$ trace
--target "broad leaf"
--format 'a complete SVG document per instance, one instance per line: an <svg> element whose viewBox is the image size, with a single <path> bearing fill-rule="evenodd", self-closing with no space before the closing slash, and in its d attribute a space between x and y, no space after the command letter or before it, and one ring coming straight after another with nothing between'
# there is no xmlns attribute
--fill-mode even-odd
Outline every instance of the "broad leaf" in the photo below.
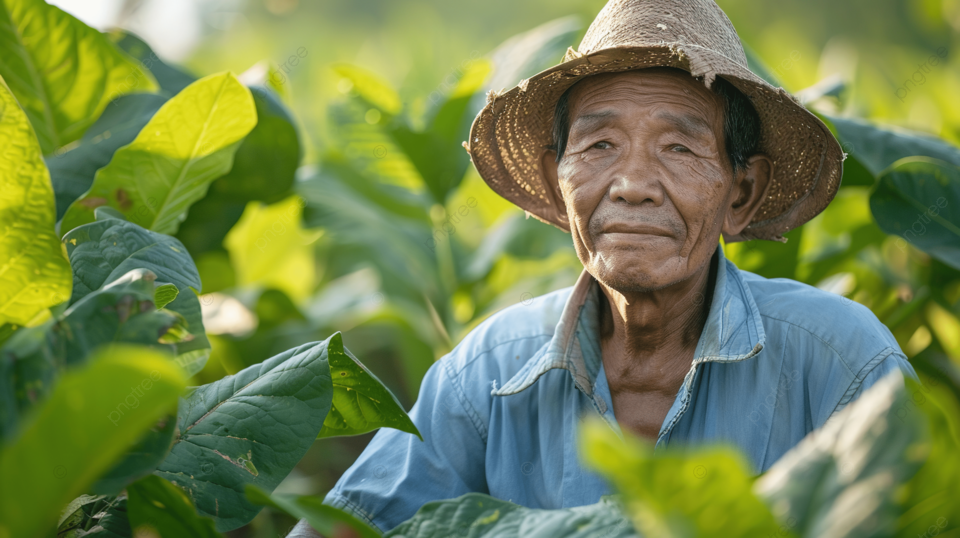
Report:
<svg viewBox="0 0 960 538"><path fill-rule="evenodd" d="M873 176L877 177L887 168L900 159L913 156L925 156L945 161L960 167L960 149L941 139L920 133L889 127L882 127L858 120L826 116L827 120L834 128L845 152L852 154Z"/></svg>
<svg viewBox="0 0 960 538"><path fill-rule="evenodd" d="M296 519L306 519L312 528L326 536L337 536L341 529L350 529L361 538L379 538L381 534L348 512L322 503L323 498L314 496L299 496L268 494L251 484L246 487L246 494L249 501L258 505L268 506L284 513Z"/></svg>
<svg viewBox="0 0 960 538"><path fill-rule="evenodd" d="M64 302L70 293L70 265L63 256L54 231L54 199L48 172L43 162L37 140L25 115L0 79L0 191L0 305L0 323L25 324L41 311L51 306Z"/></svg>
<svg viewBox="0 0 960 538"><path fill-rule="evenodd" d="M796 532L803 536L826 536L849 537L890 536L901 509L898 492L901 486L917 472L930 451L926 419L917 412L911 395L919 390L911 380L906 391L898 374L891 374L876 384L816 432L810 434L777 462L756 484L755 489L773 508L781 519L791 521Z"/></svg>
<svg viewBox="0 0 960 538"><path fill-rule="evenodd" d="M900 160L881 175L876 187L870 197L870 207L876 221L884 232L902 237L898 242L902 244L904 239L952 267L960 269L960 212L956 208L960 207L960 167L933 159L918 157Z"/></svg>
<svg viewBox="0 0 960 538"><path fill-rule="evenodd" d="M249 133L257 121L254 103L249 91L230 72L208 76L192 84L162 106L131 144L117 150L109 164L98 171L90 190L68 208L61 224L61 233L94 220L93 209L105 205L118 209L130 221L159 233L174 234L185 217L190 205L204 197L210 183L230 170L239 141Z"/></svg>
<svg viewBox="0 0 960 538"><path fill-rule="evenodd" d="M173 237L143 229L135 224L116 218L105 218L72 230L63 239L74 270L74 288L71 303L75 303L91 292L101 288L134 269L146 269L155 274L159 282L172 283L180 292L164 309L180 314L186 320L189 332L189 340L177 344L178 362L190 376L202 369L211 348L203 328L201 310L198 295L201 290L201 282L193 261L182 244ZM105 212L100 212L99 217L106 217Z"/></svg>
<svg viewBox="0 0 960 538"><path fill-rule="evenodd" d="M599 417L582 422L581 437L581 452L587 464L598 471L624 496L623 503L637 528L646 536L682 537L691 536L727 536L731 537L774 536L791 536L790 532L782 528L765 505L751 490L753 481L740 454L728 448L665 451L655 453L652 445L626 432L623 441Z"/></svg>
<svg viewBox="0 0 960 538"><path fill-rule="evenodd" d="M119 497L82 495L76 499L62 512L57 532L57 538L131 538L132 534L127 515L125 494Z"/></svg>
<svg viewBox="0 0 960 538"><path fill-rule="evenodd" d="M340 333L336 333L330 338L327 350L330 371L333 387L332 408L326 417L323 428L319 433L318 438L361 434L382 427L390 427L422 437L396 397L385 387L381 381L344 347Z"/></svg>
<svg viewBox="0 0 960 538"><path fill-rule="evenodd" d="M164 414L170 411L185 383L182 372L163 354L139 347L115 346L99 351L84 368L64 374L49 398L38 411L32 422L13 443L5 446L0 454L0 535L22 538L47 535L55 526L60 509L91 485L134 442Z"/></svg>
<svg viewBox="0 0 960 538"><path fill-rule="evenodd" d="M63 11L40 0L2 0L0 4L0 74L25 110L36 131L43 153L47 154L81 137L85 130L97 119L108 103L119 95L136 91L153 91L157 86L151 75L113 45L104 35Z"/></svg>
<svg viewBox="0 0 960 538"><path fill-rule="evenodd" d="M121 49L138 60L152 73L159 85L161 90L170 96L177 94L192 83L197 80L195 76L177 67L165 64L141 38L134 34L121 29L117 29L110 32L107 36Z"/></svg>
<svg viewBox="0 0 960 538"><path fill-rule="evenodd" d="M201 514L215 519L219 531L232 530L249 522L261 509L246 500L245 485L251 483L271 493L300 460L313 443L331 406L332 390L327 360L329 339L295 348L213 383L196 388L180 402L178 417L179 434L169 455L155 473L184 489Z"/></svg>
<svg viewBox="0 0 960 538"><path fill-rule="evenodd" d="M139 93L120 96L106 107L97 121L89 128L81 139L67 148L63 152L59 151L46 157L56 198L57 219L62 218L69 206L89 189L93 182L96 172L107 165L119 148L132 142L150 119L166 101L166 97L156 94Z"/></svg>
<svg viewBox="0 0 960 538"><path fill-rule="evenodd" d="M605 496L596 504L564 509L552 510L531 509L481 493L468 493L455 499L429 502L423 505L412 518L386 533L383 537L410 538L446 538L452 536L469 536L473 538L591 538L595 537L614 538L635 538L639 536L625 516L615 496Z"/></svg>
<svg viewBox="0 0 960 538"><path fill-rule="evenodd" d="M150 475L132 484L127 488L127 508L130 525L134 533L138 534L143 527L151 528L165 538L217 538L222 536L215 529L213 520L198 515L189 499L180 488L159 477Z"/></svg>

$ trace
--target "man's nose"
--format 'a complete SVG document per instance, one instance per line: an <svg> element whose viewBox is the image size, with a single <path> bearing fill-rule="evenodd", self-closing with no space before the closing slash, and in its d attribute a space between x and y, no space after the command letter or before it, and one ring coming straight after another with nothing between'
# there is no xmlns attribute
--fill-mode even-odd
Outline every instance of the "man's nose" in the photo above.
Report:
<svg viewBox="0 0 960 538"><path fill-rule="evenodd" d="M663 172L662 164L647 148L633 148L623 156L610 187L609 194L611 201L618 203L622 201L632 205L641 205L648 201L655 206L661 206L665 195L661 179Z"/></svg>

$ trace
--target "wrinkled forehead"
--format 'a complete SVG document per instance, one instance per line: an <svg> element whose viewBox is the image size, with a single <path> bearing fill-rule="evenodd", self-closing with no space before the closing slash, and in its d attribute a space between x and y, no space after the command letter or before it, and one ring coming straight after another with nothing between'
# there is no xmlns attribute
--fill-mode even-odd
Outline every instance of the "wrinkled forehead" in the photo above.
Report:
<svg viewBox="0 0 960 538"><path fill-rule="evenodd" d="M605 73L589 76L578 82L571 88L568 106L570 123L574 123L582 116L595 116L598 111L629 106L673 108L679 114L698 117L713 127L722 126L724 104L721 97L707 88L702 81L693 77L686 71L674 68L647 68L615 73Z"/></svg>

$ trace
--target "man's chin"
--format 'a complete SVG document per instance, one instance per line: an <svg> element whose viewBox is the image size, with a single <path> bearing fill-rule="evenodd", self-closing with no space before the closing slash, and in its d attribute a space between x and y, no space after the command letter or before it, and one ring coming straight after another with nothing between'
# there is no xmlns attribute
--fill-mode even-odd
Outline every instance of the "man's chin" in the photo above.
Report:
<svg viewBox="0 0 960 538"><path fill-rule="evenodd" d="M639 258L623 256L613 262L597 268L590 268L590 272L595 278L606 286L622 293L650 292L664 288L682 279L671 270L667 270L667 267L677 267L676 260L663 259L659 260L652 260L648 257Z"/></svg>

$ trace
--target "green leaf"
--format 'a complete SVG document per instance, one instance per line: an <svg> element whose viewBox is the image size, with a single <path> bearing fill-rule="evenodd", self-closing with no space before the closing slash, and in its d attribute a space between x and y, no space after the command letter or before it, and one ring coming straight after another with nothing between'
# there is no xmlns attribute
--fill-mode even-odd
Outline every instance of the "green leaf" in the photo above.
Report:
<svg viewBox="0 0 960 538"><path fill-rule="evenodd" d="M177 67L169 65L160 60L146 42L136 35L121 29L115 29L106 36L125 52L138 60L152 73L162 90L169 95L175 95L198 79L195 76Z"/></svg>
<svg viewBox="0 0 960 538"><path fill-rule="evenodd" d="M349 64L337 64L332 67L335 72L352 83L352 88L365 102L386 114L395 115L401 111L402 103L399 96L390 84L371 71Z"/></svg>
<svg viewBox="0 0 960 538"><path fill-rule="evenodd" d="M926 420L910 419L911 395L918 387L909 379L905 391L899 374L891 374L866 391L861 397L828 421L820 430L809 435L786 454L756 483L755 491L768 502L782 520L790 520L799 535L850 537L889 536L902 509L898 502L899 487L917 472L930 451Z"/></svg>
<svg viewBox="0 0 960 538"><path fill-rule="evenodd" d="M68 208L61 224L61 233L94 220L93 209L107 204L121 212L131 221L156 232L174 234L185 217L190 205L204 197L211 182L229 171L240 140L249 133L257 121L254 103L249 91L230 72L207 76L192 84L162 106L141 131L132 143L118 150L108 165L98 171L90 190Z"/></svg>
<svg viewBox="0 0 960 538"><path fill-rule="evenodd" d="M82 495L70 503L61 516L57 534L57 538L131 538L132 532L128 521L125 496L119 497Z"/></svg>
<svg viewBox="0 0 960 538"><path fill-rule="evenodd" d="M624 496L623 502L635 525L644 535L669 537L708 536L748 537L757 536L790 536L790 532L779 526L770 511L751 490L753 481L739 452L725 447L686 450L680 449L654 453L652 445L626 432L622 441L610 427L598 418L582 421L581 438L581 452L587 465L597 470Z"/></svg>
<svg viewBox="0 0 960 538"><path fill-rule="evenodd" d="M382 427L390 427L416 435L423 440L421 435L395 396L385 387L381 381L344 347L340 333L336 333L330 338L327 350L330 371L333 387L332 407L327 415L322 429L317 438L340 436L357 435Z"/></svg>
<svg viewBox="0 0 960 538"><path fill-rule="evenodd" d="M198 515L189 499L180 488L157 476L148 476L130 485L127 489L128 499L127 504L128 516L133 532L137 533L144 526L152 527L162 538L215 538L223 536L216 531L213 520Z"/></svg>
<svg viewBox="0 0 960 538"><path fill-rule="evenodd" d="M0 229L4 230L0 236L0 324L9 322L23 326L44 309L63 302L70 293L70 265L63 256L54 231L54 198L49 176L40 154L40 148L25 114L0 79L0 153Z"/></svg>
<svg viewBox="0 0 960 538"><path fill-rule="evenodd" d="M189 332L189 340L177 344L178 362L190 377L201 370L209 354L210 346L203 328L201 309L198 294L202 290L200 278L192 259L181 243L172 237L146 230L130 222L116 218L105 218L72 230L62 238L74 269L74 287L71 303L75 303L91 292L107 285L131 270L141 268L153 272L159 281L175 285L181 291L164 309L178 313L186 320ZM193 289L196 293L185 291Z"/></svg>
<svg viewBox="0 0 960 538"><path fill-rule="evenodd" d="M117 464L102 476L90 488L91 492L100 494L117 495L130 483L153 472L165 458L172 446L176 431L176 417L172 414L163 417L134 444Z"/></svg>
<svg viewBox="0 0 960 538"><path fill-rule="evenodd" d="M445 538L451 536L469 536L473 538L497 537L501 538L635 538L639 536L624 514L620 505L614 496L605 496L596 504L558 510L530 509L480 493L469 493L450 500L428 502L421 507L413 517L385 534L384 538Z"/></svg>
<svg viewBox="0 0 960 538"><path fill-rule="evenodd" d="M179 291L175 285L167 283L159 285L154 289L154 303L157 309L163 308L175 299L179 295Z"/></svg>
<svg viewBox="0 0 960 538"><path fill-rule="evenodd" d="M345 527L353 530L361 538L378 538L382 535L348 512L322 503L322 498L313 496L301 496L269 494L249 483L246 488L247 499L257 505L268 506L286 514L296 519L306 519L313 529L326 536L337 536L339 531Z"/></svg>
<svg viewBox="0 0 960 538"><path fill-rule="evenodd" d="M94 482L122 453L175 404L177 396L186 384L182 372L163 354L143 348L128 346L114 346L98 351L85 367L65 374L50 397L38 411L32 422L13 443L4 447L0 455L0 513L0 535L22 538L46 535L55 525L60 509Z"/></svg>
<svg viewBox="0 0 960 538"><path fill-rule="evenodd" d="M196 388L180 401L178 416L179 434L169 455L155 473L184 489L202 515L213 517L220 532L237 528L249 522L261 509L246 500L245 485L251 483L271 493L300 460L313 443L330 408L332 393L327 355L330 339L294 348L218 381Z"/></svg>
<svg viewBox="0 0 960 538"><path fill-rule="evenodd" d="M119 95L136 91L153 91L157 86L151 75L113 45L104 35L61 10L40 0L2 0L0 4L0 74L25 110L36 131L43 153L47 154L81 137L85 130L97 119L108 103Z"/></svg>
<svg viewBox="0 0 960 538"><path fill-rule="evenodd" d="M99 118L86 132L80 140L66 148L46 157L56 198L57 220L61 219L71 204L88 190L92 184L97 171L107 165L119 148L132 142L150 119L168 99L164 96L153 94L129 94L118 97L107 106Z"/></svg>
<svg viewBox="0 0 960 538"><path fill-rule="evenodd" d="M870 209L883 232L897 235L943 262L960 270L960 210L960 168L945 162L921 157L900 160L882 174L870 198ZM903 239L899 242L902 250Z"/></svg>
<svg viewBox="0 0 960 538"><path fill-rule="evenodd" d="M845 152L851 154L875 177L879 177L884 170L900 159L913 156L925 156L948 162L956 166L960 166L960 149L941 139L920 133L889 127L880 127L863 121L822 115L833 127ZM844 166L849 166L845 161Z"/></svg>

